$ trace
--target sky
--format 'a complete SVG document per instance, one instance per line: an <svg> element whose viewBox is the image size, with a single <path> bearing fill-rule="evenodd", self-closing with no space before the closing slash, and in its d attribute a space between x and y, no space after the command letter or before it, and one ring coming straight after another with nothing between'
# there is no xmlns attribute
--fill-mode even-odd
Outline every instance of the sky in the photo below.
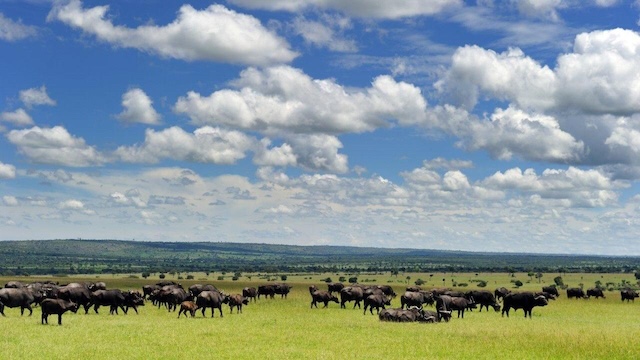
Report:
<svg viewBox="0 0 640 360"><path fill-rule="evenodd" d="M335 245L501 252L618 255L640 256L640 1L602 0L348 0L106 1L0 0L0 240L79 238L148 241L203 241L308 245Z"/></svg>

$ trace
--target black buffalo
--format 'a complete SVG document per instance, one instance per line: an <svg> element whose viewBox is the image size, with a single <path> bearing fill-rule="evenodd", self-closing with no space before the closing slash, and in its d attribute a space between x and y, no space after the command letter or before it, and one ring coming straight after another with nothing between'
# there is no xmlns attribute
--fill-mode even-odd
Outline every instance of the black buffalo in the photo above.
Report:
<svg viewBox="0 0 640 360"><path fill-rule="evenodd" d="M208 284L194 284L188 288L189 292L193 298L197 297L202 291L219 291L214 285Z"/></svg>
<svg viewBox="0 0 640 360"><path fill-rule="evenodd" d="M347 302L354 301L353 309L357 306L361 308L360 302L364 299L364 291L362 287L356 286L350 286L344 288L340 291L340 295L341 299L340 300L341 308L346 308L345 303Z"/></svg>
<svg viewBox="0 0 640 360"><path fill-rule="evenodd" d="M503 305L502 316L506 314L509 318L509 311L512 307L515 310L519 309L523 309L525 314L525 319L527 316L531 319L533 307L540 306L545 306L549 303L544 296L537 296L532 292L523 292L519 293L511 293L504 297L503 301Z"/></svg>
<svg viewBox="0 0 640 360"><path fill-rule="evenodd" d="M374 294L367 296L364 300L364 310L363 314L367 314L366 313L368 307L372 316L373 314L373 308L375 307L378 314L380 313L380 308L385 309L385 305L391 305L390 299L384 294Z"/></svg>
<svg viewBox="0 0 640 360"><path fill-rule="evenodd" d="M126 315L130 308L133 308L137 315L138 313L137 306L144 306L144 296L140 292L131 290L129 291L123 292L124 298L124 310Z"/></svg>
<svg viewBox="0 0 640 360"><path fill-rule="evenodd" d="M70 311L76 313L78 309L78 305L72 302L60 299L44 299L41 304L42 315L41 320L41 324L48 324L48 316L51 314L58 314L58 324L62 326L62 316L65 312Z"/></svg>
<svg viewBox="0 0 640 360"><path fill-rule="evenodd" d="M259 300L261 295L262 295L266 297L268 296L272 299L274 298L275 294L276 294L274 285L259 285L257 291L257 297Z"/></svg>
<svg viewBox="0 0 640 360"><path fill-rule="evenodd" d="M441 295L436 298L436 309L443 311L449 311L456 310L458 313L458 317L464 318L464 311L467 309L472 309L477 307L474 302L464 297L456 297L448 295Z"/></svg>
<svg viewBox="0 0 640 360"><path fill-rule="evenodd" d="M535 292L535 295L538 296L543 296L548 300L556 300L556 295L546 292L542 291L540 292Z"/></svg>
<svg viewBox="0 0 640 360"><path fill-rule="evenodd" d="M160 290L162 288L158 285L145 285L142 287L143 293L143 297L146 299L150 298L151 294L156 290Z"/></svg>
<svg viewBox="0 0 640 360"><path fill-rule="evenodd" d="M214 317L215 309L219 309L220 317L223 317L222 308L222 304L229 304L229 297L224 295L217 291L202 291L198 296L195 301L198 308L202 309L202 316L205 317L205 312L207 308L211 308L211 317Z"/></svg>
<svg viewBox="0 0 640 360"><path fill-rule="evenodd" d="M584 291L580 288L569 288L565 291L567 291L567 298L571 299L572 298L587 298Z"/></svg>
<svg viewBox="0 0 640 360"><path fill-rule="evenodd" d="M545 292L554 295L556 298L560 296L560 294L556 286L545 286L543 287L542 288L542 292Z"/></svg>
<svg viewBox="0 0 640 360"><path fill-rule="evenodd" d="M80 306L84 307L85 314L87 314L91 305L91 293L86 285L77 283L72 283L65 286L59 287L56 292L56 297L65 300L73 302Z"/></svg>
<svg viewBox="0 0 640 360"><path fill-rule="evenodd" d="M394 291L392 287L388 285L378 285L377 288L381 290L382 290L383 294L391 298L395 298L397 295Z"/></svg>
<svg viewBox="0 0 640 360"><path fill-rule="evenodd" d="M497 302L494 294L489 291L485 290L473 290L475 291L470 291L465 294L466 299L473 299L475 303L480 306L480 313L485 306L488 312L490 305L496 312L500 311L501 306Z"/></svg>
<svg viewBox="0 0 640 360"><path fill-rule="evenodd" d="M639 295L638 292L635 291L630 289L625 289L621 290L621 299L622 301L626 300L627 302L630 300L634 302L636 297L637 298L640 297L640 293Z"/></svg>
<svg viewBox="0 0 640 360"><path fill-rule="evenodd" d="M274 284L274 290L275 294L281 295L281 298L287 298L287 296L292 288L292 286L288 284L284 283L278 283Z"/></svg>
<svg viewBox="0 0 640 360"><path fill-rule="evenodd" d="M26 286L21 282L19 281L8 281L4 286L4 288L22 288Z"/></svg>
<svg viewBox="0 0 640 360"><path fill-rule="evenodd" d="M124 307L125 301L125 297L122 291L118 289L112 289L110 290L97 290L91 294L91 303L93 304L95 313L98 314L98 310L100 306L110 306L110 315L118 314L118 308L121 308L124 313L125 311Z"/></svg>
<svg viewBox="0 0 640 360"><path fill-rule="evenodd" d="M332 302L339 303L338 298L328 291L319 290L315 290L315 291L311 293L312 300L311 301L311 308L316 307L317 309L317 302L324 303L324 308L328 307L328 302Z"/></svg>
<svg viewBox="0 0 640 360"><path fill-rule="evenodd" d="M407 291L400 297L401 303L401 308L408 308L414 306L421 308L423 304L433 305L434 301L433 294L428 291L419 291L415 292L411 291Z"/></svg>
<svg viewBox="0 0 640 360"><path fill-rule="evenodd" d="M496 299L496 300L500 301L500 300L504 299L504 297L510 293L512 291L504 287L500 287L502 288L499 288L494 291L494 295Z"/></svg>
<svg viewBox="0 0 640 360"><path fill-rule="evenodd" d="M598 298L603 297L601 298L606 298L604 294L602 289L593 287L587 290L586 295L589 298L593 297Z"/></svg>
<svg viewBox="0 0 640 360"><path fill-rule="evenodd" d="M438 311L424 310L417 307L411 307L408 309L384 309L379 312L378 316L381 321L404 322L440 322L443 318L446 322L450 317L450 311Z"/></svg>
<svg viewBox="0 0 640 360"><path fill-rule="evenodd" d="M252 287L244 287L242 291L242 295L246 298L250 300L256 301L256 298L258 293L256 288Z"/></svg>
<svg viewBox="0 0 640 360"><path fill-rule="evenodd" d="M345 286L343 283L339 282L335 283L329 283L327 284L328 288L328 290L330 293L337 292L339 293Z"/></svg>
<svg viewBox="0 0 640 360"><path fill-rule="evenodd" d="M35 303L38 296L34 295L34 292L27 288L4 288L0 289L0 314L5 317L4 310L5 307L13 308L20 307L21 309L21 315L23 315L25 309L29 310L29 316L33 315L31 305Z"/></svg>

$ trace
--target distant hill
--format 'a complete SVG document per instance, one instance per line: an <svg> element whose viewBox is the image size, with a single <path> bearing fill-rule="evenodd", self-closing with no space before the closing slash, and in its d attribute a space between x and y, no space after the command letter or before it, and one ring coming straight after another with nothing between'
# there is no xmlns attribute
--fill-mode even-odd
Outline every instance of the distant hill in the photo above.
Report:
<svg viewBox="0 0 640 360"><path fill-rule="evenodd" d="M631 273L640 268L640 257L609 257L605 256L486 253L414 249L395 249L337 246L300 246L251 243L187 242L152 242L109 240L64 240L0 241L0 273L7 275L34 274L109 273L190 271L265 272L320 272L335 271L352 272L371 271L434 272L438 271L473 272L624 272Z"/></svg>

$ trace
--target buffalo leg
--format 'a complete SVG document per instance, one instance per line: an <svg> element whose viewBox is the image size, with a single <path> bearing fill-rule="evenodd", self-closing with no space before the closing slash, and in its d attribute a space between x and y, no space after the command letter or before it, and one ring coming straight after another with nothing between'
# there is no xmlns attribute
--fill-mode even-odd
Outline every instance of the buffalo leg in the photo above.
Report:
<svg viewBox="0 0 640 360"><path fill-rule="evenodd" d="M61 325L62 325L62 313L58 314L58 324Z"/></svg>
<svg viewBox="0 0 640 360"><path fill-rule="evenodd" d="M41 320L41 324L48 324L48 314L44 312L42 314Z"/></svg>
<svg viewBox="0 0 640 360"><path fill-rule="evenodd" d="M219 309L220 317L223 317L222 308L222 306L221 306L217 309ZM213 314L213 313L215 309L212 309L212 316Z"/></svg>

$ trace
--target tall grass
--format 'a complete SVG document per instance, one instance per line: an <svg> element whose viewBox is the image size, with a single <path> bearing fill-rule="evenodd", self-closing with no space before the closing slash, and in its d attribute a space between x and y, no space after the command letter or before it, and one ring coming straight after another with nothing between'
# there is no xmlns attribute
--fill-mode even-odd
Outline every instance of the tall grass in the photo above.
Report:
<svg viewBox="0 0 640 360"><path fill-rule="evenodd" d="M466 312L464 320L455 318L449 323L432 324L380 322L377 316L365 315L358 309L340 309L339 304L331 303L328 308L310 309L309 282L326 288L317 280L327 275L306 279L302 276L287 279L295 286L287 299L263 299L244 307L242 314L230 314L228 306L224 308L224 317L197 314L196 318L177 318L177 314L148 305L140 309L140 314L111 315L104 309L98 314L64 314L62 327L57 325L55 317L50 317L50 326L40 326L40 310L36 308L32 317L20 316L20 309L5 309L6 318L0 318L0 359L184 359L188 358L293 359L411 358L508 359L640 359L640 299L634 303L621 303L618 292L607 292L607 299L570 300L564 295L544 308L533 308L533 319L525 319L521 309L506 318L495 312ZM100 278L111 288L137 288L156 280L131 279L108 276ZM243 286L265 283L254 278L252 282L228 282L208 281L230 293L239 293ZM588 288L596 279L620 277L618 274L577 274L575 280L583 281ZM497 286L512 286L506 274L493 274L487 289L493 290ZM379 284L390 283L399 294L407 286L386 275L377 278ZM531 282L523 287L537 290L541 284ZM395 299L391 305L399 308L399 300ZM462 279L476 274L458 274ZM65 277L63 281L83 279ZM184 282L185 286L198 281Z"/></svg>

